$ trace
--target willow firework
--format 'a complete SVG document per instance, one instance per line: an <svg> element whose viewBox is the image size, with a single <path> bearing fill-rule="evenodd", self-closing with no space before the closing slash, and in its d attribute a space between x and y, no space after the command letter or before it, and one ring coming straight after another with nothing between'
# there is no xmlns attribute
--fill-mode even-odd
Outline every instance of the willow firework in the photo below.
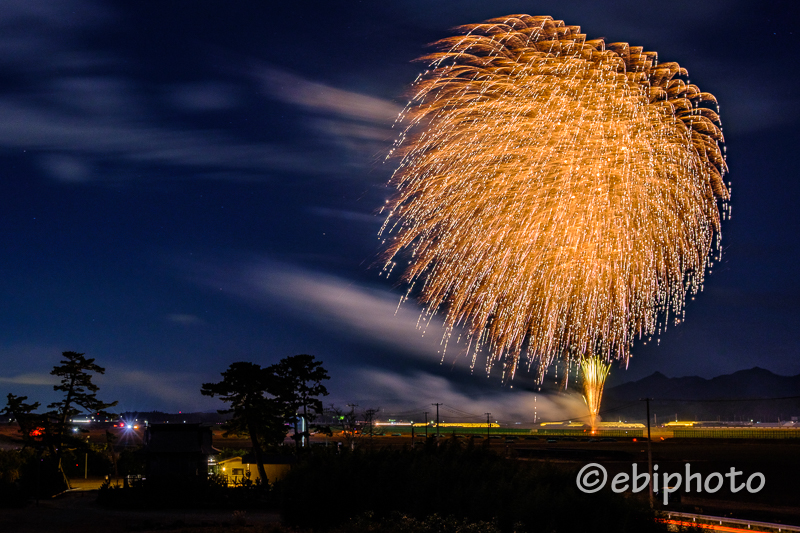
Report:
<svg viewBox="0 0 800 533"><path fill-rule="evenodd" d="M581 370L583 377L583 383L584 397L589 413L590 424L593 430L597 427L597 419L602 398L603 388L610 369L610 363L605 362L600 356L590 356L582 359L580 363Z"/></svg>
<svg viewBox="0 0 800 533"><path fill-rule="evenodd" d="M687 71L674 62L658 63L656 53L623 43L588 40L579 28L545 16L512 15L457 28L458 35L435 42L436 52L419 59L430 64L412 85L410 101L399 120L404 127L391 153L400 161L391 181L399 192L387 203L388 217L381 231L388 245L385 270L390 271L401 258L410 260L404 275L412 295L416 283L427 313L446 311L445 348L456 326L465 327L470 339L468 354L488 349L487 371L494 361L505 359L503 377L513 377L523 353L542 372L556 357L595 357L627 363L634 338L659 334L669 321L681 322L686 294L700 291L706 271L719 257L719 221L729 213L723 138L716 99L689 82Z"/></svg>

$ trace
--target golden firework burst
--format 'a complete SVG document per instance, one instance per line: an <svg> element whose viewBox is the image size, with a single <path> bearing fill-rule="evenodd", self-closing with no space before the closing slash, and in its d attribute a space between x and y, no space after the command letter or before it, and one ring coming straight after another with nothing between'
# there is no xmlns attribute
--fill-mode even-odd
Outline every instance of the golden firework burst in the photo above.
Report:
<svg viewBox="0 0 800 533"><path fill-rule="evenodd" d="M403 275L411 293L419 280L418 294L428 313L445 310L446 344L457 325L465 328L470 338L468 354L488 348L487 371L495 361L505 358L504 377L512 377L524 352L541 372L556 358L569 353L627 362L636 336L659 334L670 320L682 320L686 294L701 290L706 269L718 258L720 219L729 214L729 192L722 179L727 170L716 98L689 82L687 71L674 62L658 63L656 53L623 43L605 43L603 39L588 40L579 28L545 16L511 15L457 28L458 35L434 43L438 51L419 59L430 64L412 86L410 101L400 118L404 128L390 155L400 160L391 182L399 191L387 204L388 216L381 232L387 244L386 271L391 271L403 250L410 262Z"/></svg>
<svg viewBox="0 0 800 533"><path fill-rule="evenodd" d="M604 384L609 372L610 364L599 356L591 356L582 358L580 365L583 381L584 399L589 411L590 425L594 431L597 426L597 418L602 398Z"/></svg>

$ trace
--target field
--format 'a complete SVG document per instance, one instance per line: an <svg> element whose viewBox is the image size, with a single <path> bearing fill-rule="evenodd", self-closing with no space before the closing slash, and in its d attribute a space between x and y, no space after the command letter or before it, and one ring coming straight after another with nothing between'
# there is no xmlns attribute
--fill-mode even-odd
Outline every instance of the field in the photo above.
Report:
<svg viewBox="0 0 800 533"><path fill-rule="evenodd" d="M704 480L712 472L728 473L732 467L744 473L737 480L738 485L755 472L763 473L766 483L755 495L743 490L733 494L729 489L727 477L723 487L714 494L679 491L680 502L671 503L669 509L723 516L732 516L767 521L779 520L791 524L800 524L800 487L797 468L800 455L800 440L752 439L687 439L654 437L652 444L653 463L658 465L660 473L684 473L688 462L692 473L700 473ZM637 463L638 472L647 472L647 441L642 439L622 438L604 440L570 437L510 437L490 438L491 446L496 452L525 461L550 461L578 467L594 462L606 467L610 478L621 472L630 473L632 464ZM403 446L411 443L411 436L374 436L370 445L370 437L366 436L357 441L363 447ZM344 440L313 436L312 443L325 446ZM441 438L451 438L452 435L443 434ZM475 441L481 444L486 439L480 438Z"/></svg>
<svg viewBox="0 0 800 533"><path fill-rule="evenodd" d="M657 438L652 443L653 462L661 473L685 473L687 463L693 473L700 473L704 478L713 472L727 473L732 468L743 473L740 481L759 471L766 480L763 488L753 495L747 491L731 492L727 484L714 494L679 491L671 499L668 509L720 516L727 516L800 525L800 489L797 480L797 467L800 454L800 440L712 439ZM522 461L546 461L577 469L589 463L598 463L608 471L609 479L619 472L630 473L634 463L639 472L647 472L647 442L640 438L616 438L594 439L574 437L534 436L520 434L515 436L498 436L489 440L489 446L499 454ZM45 531L48 517L62 516L68 522L85 522L81 531L95 531L89 523L101 524L111 522L137 523L140 531L146 530L147 522L169 531L168 524L233 524L231 512L176 513L159 515L126 515L121 511L107 511L95 507L89 493L72 494L60 499L41 503L41 512L29 516L30 506L25 510L0 512L0 530L10 532ZM411 446L411 435L395 436L358 437L354 442L361 449ZM142 441L142 430L123 430L112 428L118 446L139 446ZM250 447L249 439L221 438L221 430L214 428L214 447L236 449ZM310 440L313 447L348 447L348 441L341 436L328 437L316 435ZM16 426L0 425L0 447L9 448L18 446ZM266 524L278 520L275 514L250 513L248 523ZM101 480L77 480L76 486L85 489L95 489ZM105 442L105 430L93 430L88 435L91 442ZM441 439L456 438L466 444L470 437L442 434ZM475 437L474 445L484 445L486 438ZM647 498L644 491L632 497ZM419 444L424 439L418 436L415 440ZM375 480L379 483L389 480Z"/></svg>

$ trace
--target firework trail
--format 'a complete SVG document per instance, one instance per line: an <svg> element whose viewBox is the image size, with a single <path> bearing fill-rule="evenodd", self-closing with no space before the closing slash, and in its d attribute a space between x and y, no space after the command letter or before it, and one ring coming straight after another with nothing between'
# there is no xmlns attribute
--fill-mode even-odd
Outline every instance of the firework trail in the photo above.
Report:
<svg viewBox="0 0 800 533"><path fill-rule="evenodd" d="M597 356L591 356L583 358L580 362L580 366L583 378L584 399L589 410L590 424L593 430L597 427L597 418L602 398L604 384L609 372L610 364L601 357Z"/></svg>
<svg viewBox="0 0 800 533"><path fill-rule="evenodd" d="M404 128L390 155L400 160L391 182L399 192L387 203L388 217L381 232L387 246L386 275L400 261L409 261L402 278L425 305L426 313L446 311L445 347L457 325L467 329L473 366L477 352L488 349L487 372L494 361L505 360L503 378L513 377L523 353L541 376L556 357L576 362L588 356L627 363L634 338L659 334L669 321L682 321L686 294L701 291L706 269L719 259L719 220L730 214L723 176L727 171L716 99L689 82L686 70L673 62L658 63L656 53L623 43L588 40L579 28L544 16L512 15L455 29L460 34L434 43L438 51L419 59L430 64L411 87L410 103L399 119Z"/></svg>

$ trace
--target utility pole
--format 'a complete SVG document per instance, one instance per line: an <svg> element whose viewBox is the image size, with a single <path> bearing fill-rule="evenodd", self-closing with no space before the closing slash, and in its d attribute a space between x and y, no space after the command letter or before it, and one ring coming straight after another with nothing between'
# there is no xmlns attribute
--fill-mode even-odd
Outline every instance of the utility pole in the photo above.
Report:
<svg viewBox="0 0 800 533"><path fill-rule="evenodd" d="M435 403L430 405L436 405L436 417L437 437L437 443L440 436L439 427L439 406L443 404L440 403Z"/></svg>
<svg viewBox="0 0 800 533"><path fill-rule="evenodd" d="M428 434L428 412L424 412L425 418L425 436L427 442Z"/></svg>
<svg viewBox="0 0 800 533"><path fill-rule="evenodd" d="M377 410L373 409L368 409L366 412L369 423L370 433L370 450L372 450L373 444L373 438L374 434L373 425L373 417Z"/></svg>
<svg viewBox="0 0 800 533"><path fill-rule="evenodd" d="M349 407L351 407L351 415L354 415L354 408L358 406L358 404L345 404Z"/></svg>
<svg viewBox="0 0 800 533"><path fill-rule="evenodd" d="M491 424L490 419L491 413L487 413L489 412L485 413L487 417L487 444L490 438L490 432Z"/></svg>
<svg viewBox="0 0 800 533"><path fill-rule="evenodd" d="M649 481L648 479L649 489L649 500L650 506L652 509L654 504L653 491L653 466L652 461L651 438L650 409L650 404L651 398L644 398L639 401L646 401L647 429L647 443L648 463Z"/></svg>
<svg viewBox="0 0 800 533"><path fill-rule="evenodd" d="M351 408L351 412L348 423L349 421L351 435L350 442L351 451L354 450L355 444L355 430L356 422L355 417L354 410L359 404L345 404Z"/></svg>

